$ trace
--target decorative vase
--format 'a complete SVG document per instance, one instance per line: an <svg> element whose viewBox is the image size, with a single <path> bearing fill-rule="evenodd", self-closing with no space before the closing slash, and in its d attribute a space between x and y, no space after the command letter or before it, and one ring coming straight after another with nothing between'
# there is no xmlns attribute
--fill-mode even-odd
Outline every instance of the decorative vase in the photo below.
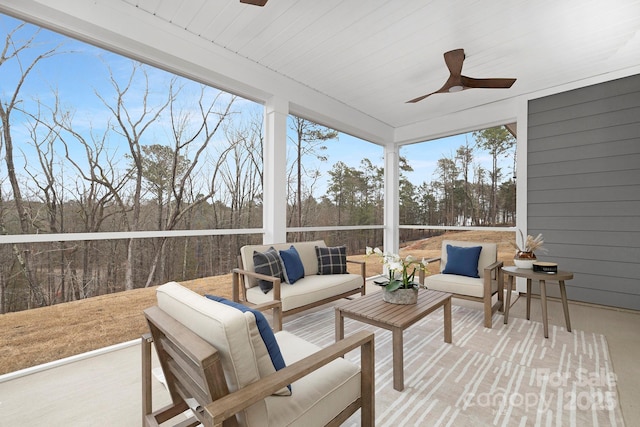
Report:
<svg viewBox="0 0 640 427"><path fill-rule="evenodd" d="M384 301L389 303L406 305L411 304L416 304L418 296L418 288L413 288L411 289L397 289L393 291L388 291L385 289L383 290L382 295Z"/></svg>
<svg viewBox="0 0 640 427"><path fill-rule="evenodd" d="M514 259L514 263L517 268L529 269L533 269L533 263L537 260L536 256L533 252L529 251L517 251Z"/></svg>

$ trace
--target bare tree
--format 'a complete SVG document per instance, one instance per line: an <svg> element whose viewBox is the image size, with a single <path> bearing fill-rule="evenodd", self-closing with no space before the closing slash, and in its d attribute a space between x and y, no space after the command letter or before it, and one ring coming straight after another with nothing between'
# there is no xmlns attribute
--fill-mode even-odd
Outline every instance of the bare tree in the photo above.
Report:
<svg viewBox="0 0 640 427"><path fill-rule="evenodd" d="M65 158L77 174L77 178L70 184L74 188L70 192L76 200L75 207L79 214L80 226L79 231L90 233L101 231L104 223L117 212L108 210L109 205L115 200L120 207L125 206L125 202L120 195L129 180L129 174L120 172L114 155L107 152L106 146L108 141L109 131L105 131L100 135L90 130L86 136L74 129L73 118L71 112L61 110L58 96L52 113L52 121L60 130L56 136L64 146ZM75 291L70 294L77 299L90 297L99 284L94 283L95 269L99 268L100 260L95 257L98 244L94 241L84 241L80 243L82 258L81 273L77 272L75 263L72 270L73 284ZM83 159L77 158L77 147L84 153ZM110 271L108 275L116 272Z"/></svg>
<svg viewBox="0 0 640 427"><path fill-rule="evenodd" d="M140 63L133 63L131 72L127 80L123 83L119 82L111 69L109 69L110 81L115 97L109 101L104 94L95 91L96 95L113 115L115 122L112 129L127 141L132 166L130 174L133 185L132 196L130 197L131 219L127 215L123 216L126 231L137 231L140 226L144 167L143 163L142 138L151 125L157 121L161 114L174 99L175 94L172 89L175 79L171 81L166 97L161 103L151 103L149 98L151 91L148 75L145 68ZM125 290L130 290L134 288L133 263L135 256L133 239L127 239L127 257L125 271ZM115 197L120 205L123 213L129 209L120 195ZM142 91L137 91L138 73L142 74Z"/></svg>
<svg viewBox="0 0 640 427"><path fill-rule="evenodd" d="M463 220L463 225L467 225L467 221L469 214L469 208L468 203L471 203L471 199L469 178L469 174L473 158L473 148L469 144L467 140L465 146L460 146L457 150L455 159L459 162L460 168L459 168L463 176L463 181L464 188L462 212Z"/></svg>
<svg viewBox="0 0 640 427"><path fill-rule="evenodd" d="M444 193L444 206L443 210L445 213L444 217L445 219L445 225L455 225L455 186L457 177L459 173L454 160L450 158L442 158L438 160L437 172L441 182Z"/></svg>
<svg viewBox="0 0 640 427"><path fill-rule="evenodd" d="M481 165L477 165L474 172L475 180L475 190L477 203L474 215L475 220L473 225L487 225L489 222L489 210L487 207L487 200L491 196L486 194L487 186L485 179L487 171Z"/></svg>
<svg viewBox="0 0 640 427"><path fill-rule="evenodd" d="M196 175L201 162L205 159L208 147L231 114L231 108L236 98L232 95L227 102L222 99L226 96L222 92L216 91L216 95L212 97L210 92L204 84L200 89L200 94L197 104L197 109L193 117L190 112L179 109L175 102L176 92L170 96L169 108L171 119L173 146L170 150L170 175L168 186L171 193L171 201L168 205L169 209L164 227L165 230L171 230L175 228L180 220L190 211L213 197L215 190L215 185L197 192L190 191L190 184ZM157 248L145 286L146 287L152 283L159 261L163 259L163 253L167 237L161 239L160 246ZM217 162L212 179L216 176L219 168L226 158L226 153L230 151L233 147L227 147ZM187 200L187 196L194 193L198 195L195 200ZM188 162L185 158L192 148L194 152ZM143 166L143 177L145 171Z"/></svg>
<svg viewBox="0 0 640 427"><path fill-rule="evenodd" d="M26 63L22 61L25 53L34 47L38 31L25 40L18 40L19 32L27 24L22 24L7 33L0 57L0 68L11 62L16 64L19 71L18 79L12 87L10 82L3 81L3 91L6 95L5 99L0 100L0 125L2 129L0 136L0 144L4 147L7 172L13 195L14 204L19 217L20 228L23 234L30 234L32 230L32 224L29 211L24 201L19 182L15 164L14 144L12 130L12 115L21 101L20 96L21 90L30 74L40 62L56 54L58 47L42 52ZM32 272L31 267L32 250L29 245L15 245L13 247L15 257L34 298L37 305L42 306L47 303L43 293Z"/></svg>
<svg viewBox="0 0 640 427"><path fill-rule="evenodd" d="M41 114L41 105L38 101L38 107L35 113L24 111L22 112L31 118L28 124L31 144L35 150L37 161L30 164L26 164L24 170L31 178L31 183L36 189L34 197L41 200L45 218L43 225L35 224L37 230L53 233L59 233L64 232L64 191L61 158L56 154L55 145L58 130L56 126L45 125ZM47 299L48 303L53 304L58 296L63 296L65 291L66 261L65 256L66 250L64 242L58 242L56 249L46 251L46 264L49 271L48 278L48 292ZM59 280L55 280L52 266L58 263ZM44 132L39 130L45 128Z"/></svg>
<svg viewBox="0 0 640 427"><path fill-rule="evenodd" d="M297 226L303 226L302 216L303 182L303 174L318 179L318 174L317 170L306 170L302 160L303 156L312 156L321 161L326 161L327 157L319 153L324 151L328 148L323 144L327 141L338 137L338 132L302 118L294 116L291 116L290 126L294 133L295 139L292 139L296 151L296 155L292 163L293 168L295 165L296 177L295 204L297 215Z"/></svg>
<svg viewBox="0 0 640 427"><path fill-rule="evenodd" d="M492 157L492 169L490 172L491 181L490 218L490 223L495 224L497 220L498 202L498 185L501 175L501 171L498 165L498 159L514 147L516 141L512 134L503 126L472 132L478 146L487 150Z"/></svg>

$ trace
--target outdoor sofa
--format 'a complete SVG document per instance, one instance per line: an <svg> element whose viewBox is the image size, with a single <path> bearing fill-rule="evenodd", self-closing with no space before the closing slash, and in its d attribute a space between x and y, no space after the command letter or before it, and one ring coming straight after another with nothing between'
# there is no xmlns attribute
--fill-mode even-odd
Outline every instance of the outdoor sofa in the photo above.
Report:
<svg viewBox="0 0 640 427"><path fill-rule="evenodd" d="M281 301L282 316L292 314L355 294L365 295L365 282L366 274L364 261L347 260L345 246L328 247L323 240L303 242L285 243L266 245L246 245L241 248L238 263L239 267L233 270L233 300L237 302L256 304L263 304L275 301ZM359 274L347 273L346 263L353 263L360 266ZM278 262L282 270L278 270Z"/></svg>

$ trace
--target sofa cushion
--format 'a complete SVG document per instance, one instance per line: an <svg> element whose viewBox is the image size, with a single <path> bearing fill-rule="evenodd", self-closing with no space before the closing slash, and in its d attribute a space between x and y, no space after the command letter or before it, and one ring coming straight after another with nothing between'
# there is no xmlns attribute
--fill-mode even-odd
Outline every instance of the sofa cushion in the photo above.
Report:
<svg viewBox="0 0 640 427"><path fill-rule="evenodd" d="M444 274L453 274L477 278L479 278L478 269L478 262L482 246L463 247L448 245L446 246L447 256L447 260L445 268L443 271Z"/></svg>
<svg viewBox="0 0 640 427"><path fill-rule="evenodd" d="M271 396L265 399L268 415L268 426L296 426L305 427L311 425L327 425L336 413L345 408L360 397L360 367L342 358L338 358L292 384L295 391L292 396L286 398ZM280 331L275 334L280 346L283 350L283 355L287 364L292 364L318 351L319 347L285 331Z"/></svg>
<svg viewBox="0 0 640 427"><path fill-rule="evenodd" d="M279 253L272 247L271 247L264 252L253 251L253 255L254 271L257 273L278 278L282 281L284 281L281 259ZM273 287L273 283L269 281L258 279L258 284L263 293L268 293Z"/></svg>
<svg viewBox="0 0 640 427"><path fill-rule="evenodd" d="M225 298L213 295L205 295L207 298L235 308L244 313L249 311L254 314L258 330L269 356L268 360L257 355L258 368L262 379L278 370L283 369L286 365L272 329L262 312L258 310L252 309L244 305L234 301L229 300ZM279 391L275 394L282 395L291 395L291 387L290 385ZM262 347L258 343L254 343L254 348Z"/></svg>
<svg viewBox="0 0 640 427"><path fill-rule="evenodd" d="M304 277L304 266L301 259L299 254L293 244L289 249L285 250L280 250L279 253L283 263L284 269L284 273L285 281L290 284L294 284L298 280Z"/></svg>
<svg viewBox="0 0 640 427"><path fill-rule="evenodd" d="M325 241L321 240L316 241L300 242L293 243L300 256L304 266L305 276L316 275L318 271L318 261L316 252L315 247L326 247Z"/></svg>
<svg viewBox="0 0 640 427"><path fill-rule="evenodd" d="M246 245L240 248L240 255L242 263L242 268L248 271L255 271L253 260L253 252L257 251L261 252L266 251L269 247L273 247L277 250L284 250L289 248L293 245L296 249L304 266L304 270L305 276L314 275L318 273L318 264L315 246L326 247L324 240L317 240L315 241L289 243L282 243L267 245ZM258 281L253 278L245 278L244 284L247 289L258 285Z"/></svg>
<svg viewBox="0 0 640 427"><path fill-rule="evenodd" d="M171 282L158 287L156 292L158 307L212 345L218 350L227 384L231 393L260 379L260 373L257 361L257 351L254 343L261 341L254 314L250 312L242 312L232 307L208 299L174 282ZM264 400L256 403L240 414L241 423L248 425L258 425L267 417L266 406ZM264 354L268 355L265 348Z"/></svg>
<svg viewBox="0 0 640 427"><path fill-rule="evenodd" d="M328 247L322 247L316 246L316 252L318 259L318 275L345 274L347 273L346 262L346 246Z"/></svg>
<svg viewBox="0 0 640 427"><path fill-rule="evenodd" d="M281 296L282 310L286 311L300 307L347 292L353 291L355 293L360 290L364 280L360 274L345 274L343 275L316 275L306 276L298 281L294 286L281 286ZM246 290L246 299L253 304L259 304L268 302L273 300L273 290L266 294L262 293L257 286Z"/></svg>

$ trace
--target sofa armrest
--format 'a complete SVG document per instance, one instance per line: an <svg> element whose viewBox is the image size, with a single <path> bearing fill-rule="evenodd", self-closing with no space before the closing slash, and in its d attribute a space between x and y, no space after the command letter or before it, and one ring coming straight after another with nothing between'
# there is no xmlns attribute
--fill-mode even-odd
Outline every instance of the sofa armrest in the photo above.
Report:
<svg viewBox="0 0 640 427"><path fill-rule="evenodd" d="M499 297L499 301L501 301L504 288L504 283L502 271L503 261L496 261L484 269L484 295L492 295L491 290L491 284L492 280L497 280L498 284L497 290Z"/></svg>
<svg viewBox="0 0 640 427"><path fill-rule="evenodd" d="M232 297L233 301L245 304L250 304L246 299L246 292L243 286L243 301L240 300L240 292L241 282L240 277L243 276L269 281L273 283L273 300L269 302L256 305L252 305L252 307L261 311L272 309L272 325L274 330L278 331L282 330L282 317L281 294L281 282L279 278L269 276L238 268L234 268L232 271Z"/></svg>
<svg viewBox="0 0 640 427"><path fill-rule="evenodd" d="M270 395L285 386L307 375L350 351L361 347L361 425L374 425L375 406L374 385L374 333L366 331L360 331L276 372L253 383L235 392L228 394L206 406L205 411L212 420L214 426L221 426L223 421Z"/></svg>
<svg viewBox="0 0 640 427"><path fill-rule="evenodd" d="M242 275L244 276L262 280L273 282L274 300L280 300L280 292L281 280L276 277L265 275L242 269L238 268L234 268L232 271L234 278L234 282L233 297L234 301L239 302L239 297L239 293L236 288L236 278ZM238 299L236 299L236 294L238 294L237 297ZM239 286L239 279L237 283Z"/></svg>
<svg viewBox="0 0 640 427"><path fill-rule="evenodd" d="M366 263L365 261L355 260L351 260L347 259L347 263L357 264L360 265L360 274L362 277L362 282L361 295L365 296L366 292Z"/></svg>
<svg viewBox="0 0 640 427"><path fill-rule="evenodd" d="M425 279L425 273L423 269L420 269L418 275L419 273L419 283L422 285L424 285ZM436 257L432 258L426 259L424 260L429 264L435 262L439 262L441 261L441 257Z"/></svg>
<svg viewBox="0 0 640 427"><path fill-rule="evenodd" d="M251 306L251 308L264 312L268 310L272 310L272 326L273 330L277 332L282 330L282 304L280 300L274 300L269 302L257 304L246 303Z"/></svg>

